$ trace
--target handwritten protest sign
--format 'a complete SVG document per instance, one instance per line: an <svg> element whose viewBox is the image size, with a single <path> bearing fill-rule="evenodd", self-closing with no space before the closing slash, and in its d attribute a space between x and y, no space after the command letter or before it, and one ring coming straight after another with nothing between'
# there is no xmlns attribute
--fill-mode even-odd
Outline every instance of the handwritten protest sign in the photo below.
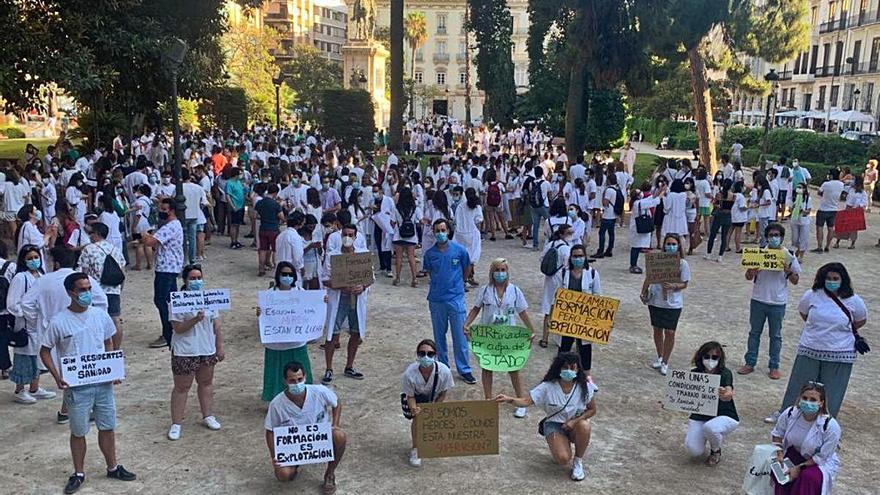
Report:
<svg viewBox="0 0 880 495"><path fill-rule="evenodd" d="M835 217L835 234L844 234L866 230L866 224L864 210L863 208L851 208L838 211Z"/></svg>
<svg viewBox="0 0 880 495"><path fill-rule="evenodd" d="M332 433L332 424L327 422L313 424L286 426L273 429L275 456L275 460L281 467L332 462L335 458Z"/></svg>
<svg viewBox="0 0 880 495"><path fill-rule="evenodd" d="M276 290L258 292L259 306L261 310L259 320L260 339L262 344L279 343L307 342L317 339L322 336L326 314L325 291L288 290L284 291Z"/></svg>
<svg viewBox="0 0 880 495"><path fill-rule="evenodd" d="M780 271L784 269L785 261L784 251L780 249L752 248L743 248L742 255L741 266L745 268L758 268L763 270Z"/></svg>
<svg viewBox="0 0 880 495"><path fill-rule="evenodd" d="M523 368L527 361L530 353L530 338L531 332L526 328L515 326L493 325L475 325L470 328L469 346L471 350L477 358L482 369L494 371L506 372L519 370Z"/></svg>
<svg viewBox="0 0 880 495"><path fill-rule="evenodd" d="M463 402L445 402L421 404L421 412L416 418L416 446L420 457L427 458L499 454L498 403L493 401L465 401Z"/></svg>
<svg viewBox="0 0 880 495"><path fill-rule="evenodd" d="M668 282L681 282L681 269L680 258L677 253L653 252L649 252L645 254L646 258L646 277L649 284Z"/></svg>
<svg viewBox="0 0 880 495"><path fill-rule="evenodd" d="M210 289L212 290L194 291L186 291L172 292L170 295L171 313L176 314L209 310L219 311L220 310L229 310L231 307L230 289Z"/></svg>
<svg viewBox="0 0 880 495"><path fill-rule="evenodd" d="M720 385L720 375L691 372L686 370L671 370L667 383L666 395L663 407L666 409L712 416L716 415L719 401L718 392Z"/></svg>
<svg viewBox="0 0 880 495"><path fill-rule="evenodd" d="M331 282L334 287L350 287L360 285L371 285L374 281L374 274L371 253L366 252L364 253L344 253L331 256Z"/></svg>
<svg viewBox="0 0 880 495"><path fill-rule="evenodd" d="M101 353L61 357L61 371L63 380L71 387L110 382L124 379L125 375L124 366L124 354L122 350L117 350Z"/></svg>
<svg viewBox="0 0 880 495"><path fill-rule="evenodd" d="M599 344L608 344L615 316L621 302L615 299L561 288L556 290L556 298L552 308L549 326L549 331L564 336L574 337Z"/></svg>

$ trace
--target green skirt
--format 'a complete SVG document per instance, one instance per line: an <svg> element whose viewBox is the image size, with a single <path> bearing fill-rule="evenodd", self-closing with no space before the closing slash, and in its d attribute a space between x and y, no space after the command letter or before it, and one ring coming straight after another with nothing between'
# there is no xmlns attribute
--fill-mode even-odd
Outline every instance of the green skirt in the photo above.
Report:
<svg viewBox="0 0 880 495"><path fill-rule="evenodd" d="M298 348L281 351L266 348L264 352L264 362L263 383L262 400L268 402L272 400L278 394L285 390L287 386L284 380L283 371L286 364L293 361L298 361L303 365L306 376L306 383L310 384L313 383L311 370L307 346L303 346Z"/></svg>

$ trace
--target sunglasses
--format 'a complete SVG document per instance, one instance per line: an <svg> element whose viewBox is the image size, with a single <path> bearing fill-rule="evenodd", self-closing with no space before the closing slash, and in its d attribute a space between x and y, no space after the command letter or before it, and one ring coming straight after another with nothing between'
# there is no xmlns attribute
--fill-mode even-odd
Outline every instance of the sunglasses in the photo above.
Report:
<svg viewBox="0 0 880 495"><path fill-rule="evenodd" d="M432 351L417 351L417 356L421 358L422 357L428 357L432 358L436 356L436 352Z"/></svg>
<svg viewBox="0 0 880 495"><path fill-rule="evenodd" d="M703 355L704 360L705 359L709 359L720 360L720 355L716 354L707 354Z"/></svg>
<svg viewBox="0 0 880 495"><path fill-rule="evenodd" d="M815 381L808 381L807 384L813 386L824 389L825 387L825 385L823 383Z"/></svg>

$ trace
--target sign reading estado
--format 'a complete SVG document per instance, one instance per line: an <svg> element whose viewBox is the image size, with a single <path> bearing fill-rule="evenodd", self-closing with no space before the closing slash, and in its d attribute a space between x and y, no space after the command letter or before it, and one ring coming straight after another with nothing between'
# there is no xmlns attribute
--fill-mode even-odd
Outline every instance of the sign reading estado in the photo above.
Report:
<svg viewBox="0 0 880 495"><path fill-rule="evenodd" d="M482 369L503 372L516 371L524 368L530 353L530 340L531 332L526 328L515 326L493 325L475 325L470 328L469 346L471 350L477 358Z"/></svg>
<svg viewBox="0 0 880 495"><path fill-rule="evenodd" d="M556 290L556 299L551 311L549 326L549 331L564 336L568 336L599 344L608 344L615 316L621 302L616 299L561 288Z"/></svg>
<svg viewBox="0 0 880 495"><path fill-rule="evenodd" d="M666 409L711 416L715 416L717 412L719 399L718 392L720 385L720 375L692 372L685 370L671 370L667 383L666 395L663 407Z"/></svg>

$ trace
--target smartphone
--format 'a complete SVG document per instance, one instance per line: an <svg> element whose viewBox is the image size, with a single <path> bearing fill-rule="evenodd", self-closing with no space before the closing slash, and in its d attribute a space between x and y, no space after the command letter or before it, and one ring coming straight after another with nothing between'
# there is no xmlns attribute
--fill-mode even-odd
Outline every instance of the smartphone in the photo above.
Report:
<svg viewBox="0 0 880 495"><path fill-rule="evenodd" d="M774 477L779 485L785 485L791 481L789 474L790 470L795 466L787 457L781 462L777 461L772 463L770 467Z"/></svg>

